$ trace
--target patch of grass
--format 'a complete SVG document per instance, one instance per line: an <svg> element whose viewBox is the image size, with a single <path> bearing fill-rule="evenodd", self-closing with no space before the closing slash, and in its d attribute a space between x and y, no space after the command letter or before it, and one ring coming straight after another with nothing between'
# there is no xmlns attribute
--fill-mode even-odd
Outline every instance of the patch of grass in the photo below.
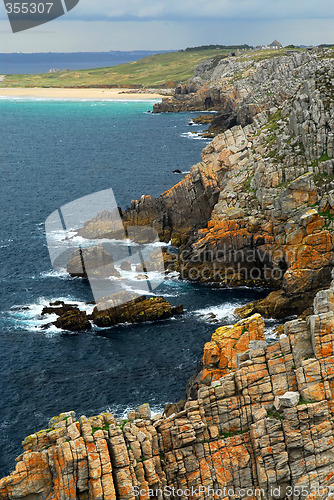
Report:
<svg viewBox="0 0 334 500"><path fill-rule="evenodd" d="M313 404L313 401L304 400L301 396L300 399L298 403L298 405L302 405Z"/></svg>
<svg viewBox="0 0 334 500"><path fill-rule="evenodd" d="M318 164L332 159L328 156L327 152L324 152L322 155L311 163L310 166L313 167L317 166ZM317 174L320 175L328 175L326 174Z"/></svg>
<svg viewBox="0 0 334 500"><path fill-rule="evenodd" d="M251 188L251 184L252 180L254 177L254 175L250 176L252 177L249 177L246 183L246 190L250 193L255 193L256 191L256 190Z"/></svg>
<svg viewBox="0 0 334 500"><path fill-rule="evenodd" d="M268 49L262 50L257 51L250 53L249 57L244 57L238 58L238 60L245 61L249 60L250 59L257 61L266 60L264 59L269 59L280 56L285 55L286 51L284 48L283 49L269 50Z"/></svg>
<svg viewBox="0 0 334 500"><path fill-rule="evenodd" d="M117 425L122 429L123 429L127 422L128 424L129 420L127 419L125 419L123 420L119 423Z"/></svg>
<svg viewBox="0 0 334 500"><path fill-rule="evenodd" d="M242 431L224 432L219 433L219 436L225 438L233 437L237 435L241 435L246 433L249 432L249 428L247 428Z"/></svg>
<svg viewBox="0 0 334 500"><path fill-rule="evenodd" d="M278 129L278 126L277 122L273 122L269 124L268 127L269 130L273 131Z"/></svg>
<svg viewBox="0 0 334 500"><path fill-rule="evenodd" d="M1 84L4 87L35 87L58 88L84 88L88 87L97 88L172 88L190 78L193 74L195 67L203 60L214 57L223 57L229 54L231 50L214 50L199 50L174 52L152 55L139 60L116 66L93 69L66 71L61 71L56 73L21 75L7 75Z"/></svg>
<svg viewBox="0 0 334 500"><path fill-rule="evenodd" d="M334 175L329 175L326 173L319 173L314 176L314 181L316 185L320 187L334 181Z"/></svg>
<svg viewBox="0 0 334 500"><path fill-rule="evenodd" d="M274 114L270 116L268 121L269 123L268 128L271 130L276 130L278 127L277 122L281 120L282 112L281 108L280 110L279 108Z"/></svg>
<svg viewBox="0 0 334 500"><path fill-rule="evenodd" d="M96 431L101 430L101 428L97 427L92 427L92 434L93 436Z"/></svg>
<svg viewBox="0 0 334 500"><path fill-rule="evenodd" d="M278 185L277 184L277 188L284 188L288 187L291 183L293 181L285 181L283 182Z"/></svg>
<svg viewBox="0 0 334 500"><path fill-rule="evenodd" d="M275 134L270 134L272 135L269 135L266 139L267 144L270 146L272 146L277 143L277 139Z"/></svg>
<svg viewBox="0 0 334 500"><path fill-rule="evenodd" d="M325 218L330 221L334 221L334 214L332 214L329 210L321 211L319 209L319 215Z"/></svg>
<svg viewBox="0 0 334 500"><path fill-rule="evenodd" d="M272 418L278 420L283 420L283 418L279 411L274 408L272 408L272 409L268 411L268 418Z"/></svg>

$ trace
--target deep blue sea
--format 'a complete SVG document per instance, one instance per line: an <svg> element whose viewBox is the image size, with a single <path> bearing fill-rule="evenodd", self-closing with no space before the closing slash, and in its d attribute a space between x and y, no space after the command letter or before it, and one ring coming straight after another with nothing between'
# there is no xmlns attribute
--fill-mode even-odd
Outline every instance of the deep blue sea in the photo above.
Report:
<svg viewBox="0 0 334 500"><path fill-rule="evenodd" d="M61 70L68 69L75 70L95 68L108 67L134 61L147 56L159 53L158 51L141 51L120 51L98 52L57 53L0 53L0 74L20 74L47 73L51 69L56 69Z"/></svg>
<svg viewBox="0 0 334 500"><path fill-rule="evenodd" d="M1 240L0 244L1 284L0 372L1 382L0 429L0 476L7 474L15 465L14 458L21 453L20 443L25 436L47 426L48 420L63 411L73 410L88 416L107 410L120 415L139 404L148 402L155 411L161 410L164 404L182 399L187 381L194 372L205 343L216 328L205 315L214 311L221 324L233 321L233 308L266 294L259 290L221 290L179 281L176 277L165 280L158 291L174 304L184 303L186 313L176 319L142 325L126 325L76 334L40 329L40 315L43 304L59 298L80 303L92 300L92 294L86 281L53 271L46 244L44 221L50 214L61 206L83 196L112 187L118 203L124 209L131 200L145 194L156 196L180 180L183 175L173 173L174 168L186 173L194 163L200 161L200 153L206 142L191 135L188 122L195 114L150 114L154 102L126 102L2 99L0 103L1 123Z"/></svg>

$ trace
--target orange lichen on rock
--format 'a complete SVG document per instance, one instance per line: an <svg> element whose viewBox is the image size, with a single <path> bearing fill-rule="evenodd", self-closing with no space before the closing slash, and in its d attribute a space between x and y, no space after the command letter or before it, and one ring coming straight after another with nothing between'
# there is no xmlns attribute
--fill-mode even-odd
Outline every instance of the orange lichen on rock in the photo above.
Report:
<svg viewBox="0 0 334 500"><path fill-rule="evenodd" d="M249 345L251 341L266 341L264 334L265 327L263 319L258 313L231 326L224 326L217 329L213 334L210 342L206 343L204 347L203 364L204 369L203 374L203 379L207 384L209 380L217 380L222 376L237 368L237 355L243 353L249 349Z"/></svg>

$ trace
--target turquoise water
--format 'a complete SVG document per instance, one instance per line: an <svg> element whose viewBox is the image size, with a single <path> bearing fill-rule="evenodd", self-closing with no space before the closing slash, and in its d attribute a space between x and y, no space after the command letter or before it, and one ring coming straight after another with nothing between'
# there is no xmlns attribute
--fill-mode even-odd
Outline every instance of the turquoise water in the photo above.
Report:
<svg viewBox="0 0 334 500"><path fill-rule="evenodd" d="M44 220L63 204L101 190L113 188L119 206L126 208L132 199L145 194L156 196L180 180L182 175L173 174L174 168L186 173L194 163L200 161L200 153L206 142L188 133L198 129L187 124L194 114L176 114L156 115L146 112L152 110L153 102L107 102L15 99L0 101L1 125L1 187L2 215L0 248L2 295L1 299L0 356L1 397L0 420L0 475L6 474L14 466L14 457L21 453L20 442L26 435L46 426L49 418L63 411L74 410L79 414L92 415L109 409L119 415L134 406L148 401L157 412L165 403L183 398L186 382L194 371L204 345L216 327L207 321L206 313L215 312L221 325L233 321L233 308L264 295L263 291L241 290L217 290L179 281L176 277L165 281L158 291L174 304L184 303L185 316L159 323L94 330L78 334L42 330L40 314L44 303L60 298L81 303L93 299L88 283L53 270L46 245Z"/></svg>

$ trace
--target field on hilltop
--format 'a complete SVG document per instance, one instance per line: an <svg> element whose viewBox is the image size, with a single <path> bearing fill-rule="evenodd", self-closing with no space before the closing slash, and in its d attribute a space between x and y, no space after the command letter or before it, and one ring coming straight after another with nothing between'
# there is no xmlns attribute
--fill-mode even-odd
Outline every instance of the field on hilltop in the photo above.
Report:
<svg viewBox="0 0 334 500"><path fill-rule="evenodd" d="M203 60L212 57L223 57L228 55L232 50L202 50L171 52L149 56L134 62L103 68L70 71L66 70L53 73L47 73L31 75L7 75L2 82L2 87L102 87L122 87L139 88L143 87L154 88L171 88L191 77L196 66Z"/></svg>
<svg viewBox="0 0 334 500"><path fill-rule="evenodd" d="M220 49L200 50L172 52L149 56L139 60L116 66L95 69L77 70L71 71L67 70L54 73L19 75L7 75L2 82L2 87L61 87L65 88L76 87L122 87L139 88L143 87L154 88L171 88L191 77L196 66L204 59L215 57L219 58L226 57L231 53L231 49Z"/></svg>

